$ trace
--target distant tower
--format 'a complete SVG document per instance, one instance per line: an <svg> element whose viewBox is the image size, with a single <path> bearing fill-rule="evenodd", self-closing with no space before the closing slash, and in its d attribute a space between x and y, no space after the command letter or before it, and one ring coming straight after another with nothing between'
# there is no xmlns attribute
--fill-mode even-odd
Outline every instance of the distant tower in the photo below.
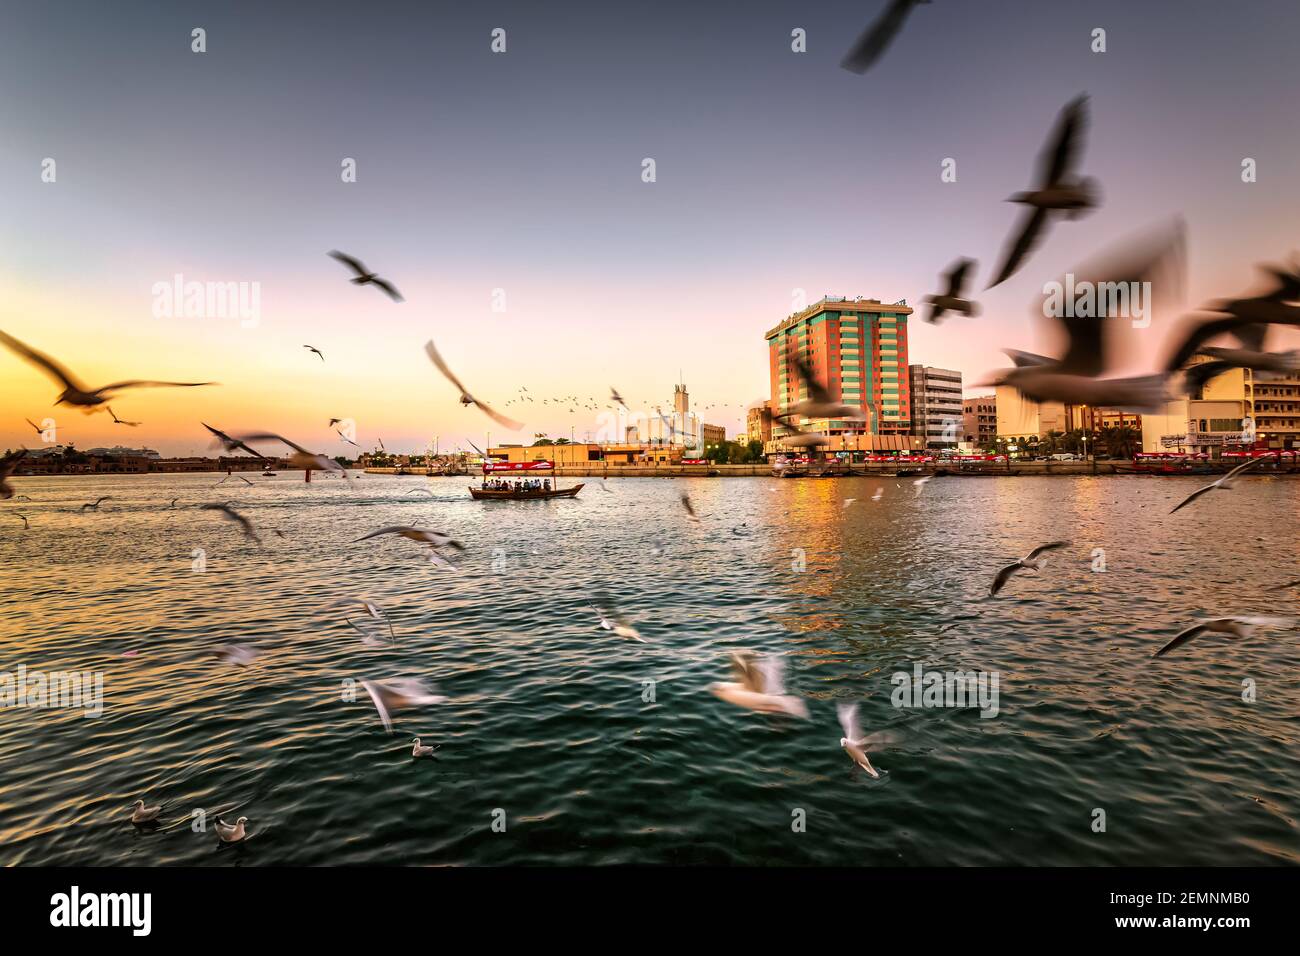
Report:
<svg viewBox="0 0 1300 956"><path fill-rule="evenodd" d="M685 415L689 410L689 398L688 393L684 384L674 385L674 409L676 414L681 415Z"/></svg>

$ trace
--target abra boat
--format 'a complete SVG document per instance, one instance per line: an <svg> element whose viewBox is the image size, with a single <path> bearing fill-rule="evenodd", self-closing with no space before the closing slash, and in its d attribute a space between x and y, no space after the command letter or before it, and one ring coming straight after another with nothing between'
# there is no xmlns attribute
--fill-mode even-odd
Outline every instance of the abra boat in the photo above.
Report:
<svg viewBox="0 0 1300 956"><path fill-rule="evenodd" d="M567 488L553 487L549 489L526 490L510 488L500 489L469 486L469 490L474 500L538 500L558 498L574 498L584 486L583 482ZM484 481L497 474L533 474L539 472L554 472L554 464L548 461L522 462L498 462L490 460L484 460L483 467ZM552 479L552 484L556 483L556 479Z"/></svg>

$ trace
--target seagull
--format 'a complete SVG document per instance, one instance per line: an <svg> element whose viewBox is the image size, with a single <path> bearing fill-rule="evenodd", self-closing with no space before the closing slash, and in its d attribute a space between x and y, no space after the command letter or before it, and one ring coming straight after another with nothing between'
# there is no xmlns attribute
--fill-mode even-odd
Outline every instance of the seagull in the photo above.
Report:
<svg viewBox="0 0 1300 956"><path fill-rule="evenodd" d="M387 614L376 604L367 598L347 598L343 599L345 603L355 602L360 604L369 618L381 622L387 626L390 632L390 637L395 644L395 633Z"/></svg>
<svg viewBox="0 0 1300 956"><path fill-rule="evenodd" d="M248 817L240 816L234 825L226 823L218 816L215 824L215 828L220 839L224 843L235 843L243 841L246 837L245 825L248 821Z"/></svg>
<svg viewBox="0 0 1300 956"><path fill-rule="evenodd" d="M30 528L28 517L24 514L16 512L12 514L19 519L23 520L25 529L26 530Z"/></svg>
<svg viewBox="0 0 1300 956"><path fill-rule="evenodd" d="M136 427L142 424L141 422L126 421L118 418L111 408L111 406L106 406L115 424L120 424L132 427Z"/></svg>
<svg viewBox="0 0 1300 956"><path fill-rule="evenodd" d="M131 822L135 824L155 823L163 808L162 804L151 807L147 807L143 799L138 799L131 815Z"/></svg>
<svg viewBox="0 0 1300 956"><path fill-rule="evenodd" d="M1290 627L1295 623L1293 619L1281 617L1229 616L1212 619L1204 619L1185 629L1153 654L1153 658L1161 656L1199 635L1206 633L1216 633L1227 634L1239 638L1249 638L1257 628L1277 628Z"/></svg>
<svg viewBox="0 0 1300 956"><path fill-rule="evenodd" d="M0 342L31 363L40 367L65 387L54 404L66 404L80 406L88 413L111 399L111 393L137 387L195 387L219 384L214 382L180 382L145 380L127 380L92 389L84 385L60 364L48 356L28 346L0 330Z"/></svg>
<svg viewBox="0 0 1300 956"><path fill-rule="evenodd" d="M262 542L251 522L244 516L236 511L228 504L209 504L200 505L203 510L211 510L219 512L226 518L239 524L245 535L254 541L260 547Z"/></svg>
<svg viewBox="0 0 1300 956"><path fill-rule="evenodd" d="M929 475L915 480L913 483L914 487L915 496L918 497L922 494L925 488L926 484L933 480L934 475Z"/></svg>
<svg viewBox="0 0 1300 956"><path fill-rule="evenodd" d="M262 441L280 441L292 449L294 453L287 458L291 467L301 468L307 471L317 470L339 473L347 479L346 469L337 462L325 455L310 452L302 446L276 433L256 433L242 436L240 442Z"/></svg>
<svg viewBox="0 0 1300 956"><path fill-rule="evenodd" d="M413 739L412 754L412 758L432 757L434 753L441 745L429 746L421 745L421 738L417 737Z"/></svg>
<svg viewBox="0 0 1300 956"><path fill-rule="evenodd" d="M169 509L175 509L177 502L181 499L178 497L172 499L169 505Z"/></svg>
<svg viewBox="0 0 1300 956"><path fill-rule="evenodd" d="M511 430L518 430L522 428L523 424L510 419L493 410L485 403L469 395L465 388L444 362L431 339L425 345L426 353L435 366L460 392L460 401L462 405L474 405L498 423Z"/></svg>
<svg viewBox="0 0 1300 956"><path fill-rule="evenodd" d="M914 7L931 0L891 0L887 8L859 37L854 45L841 61L840 67L860 75L866 73L879 59L897 35Z"/></svg>
<svg viewBox="0 0 1300 956"><path fill-rule="evenodd" d="M795 356L794 360L800 381L808 390L810 398L790 406L779 418L793 417L842 419L864 421L867 414L861 405L846 404L832 398L827 388L817 381L810 366L800 358Z"/></svg>
<svg viewBox="0 0 1300 956"><path fill-rule="evenodd" d="M246 451L253 456L266 461L270 460L253 449L246 444L211 426L201 422L203 426L216 437L223 450L229 453L239 450Z"/></svg>
<svg viewBox="0 0 1300 956"><path fill-rule="evenodd" d="M217 487L234 477L242 481L246 484L251 486L253 483L242 476L229 474L220 481L211 487Z"/></svg>
<svg viewBox="0 0 1300 956"><path fill-rule="evenodd" d="M714 682L707 685L708 690L724 701L759 712L776 713L805 718L809 717L807 706L800 698L785 694L783 683L783 658L772 656L756 661L751 651L739 651L730 653L735 682Z"/></svg>
<svg viewBox="0 0 1300 956"><path fill-rule="evenodd" d="M34 429L39 436L43 436L45 429L31 420L32 419L25 418L26 423Z"/></svg>
<svg viewBox="0 0 1300 956"><path fill-rule="evenodd" d="M216 647L210 651L222 663L234 666L246 666L252 663L259 655L257 650L249 645L235 643Z"/></svg>
<svg viewBox="0 0 1300 956"><path fill-rule="evenodd" d="M429 545L435 548L450 546L458 550L464 550L464 545L445 534L426 529L413 526L386 526L354 540L355 543L386 534L396 534L409 539Z"/></svg>
<svg viewBox="0 0 1300 956"><path fill-rule="evenodd" d="M683 492L680 497L681 502L688 515L689 520L699 523L700 519L693 506L688 494Z"/></svg>
<svg viewBox="0 0 1300 956"><path fill-rule="evenodd" d="M384 681L373 681L362 679L360 683L370 696L386 729L392 734L391 714L398 710L414 706L447 702L448 698L434 694L417 678L395 678Z"/></svg>
<svg viewBox="0 0 1300 956"><path fill-rule="evenodd" d="M596 613L599 619L599 627L620 637L644 643L648 643L635 629L629 625L615 612L605 612L592 605L588 605L590 609Z"/></svg>
<svg viewBox="0 0 1300 956"><path fill-rule="evenodd" d="M1170 515L1191 503L1202 495L1214 490L1230 490L1237 475L1263 462L1269 456L1262 456L1258 458L1253 458L1231 470L1216 481L1196 490L1171 510Z"/></svg>
<svg viewBox="0 0 1300 956"><path fill-rule="evenodd" d="M104 501L109 500L113 500L111 496L102 496L92 503L86 503L81 506L79 510L83 512L90 510L91 511L98 511L100 504Z"/></svg>
<svg viewBox="0 0 1300 956"><path fill-rule="evenodd" d="M626 409L627 405L617 389L611 386L611 400L622 406Z"/></svg>
<svg viewBox="0 0 1300 956"><path fill-rule="evenodd" d="M871 498L872 501L879 501L883 497L884 487L879 485Z"/></svg>
<svg viewBox="0 0 1300 956"><path fill-rule="evenodd" d="M840 745L855 763L874 778L879 778L880 774L871 764L867 755L867 750L878 750L897 741L897 735L889 732L880 732L863 738L858 722L858 705L841 702L837 704L837 715L844 734L840 741Z"/></svg>
<svg viewBox="0 0 1300 956"><path fill-rule="evenodd" d="M1038 159L1040 185L1036 189L1015 194L1008 201L1025 204L1032 208L1022 221L1017 236L1008 243L1002 267L989 288L996 286L1014 274L1037 244L1050 215L1059 213L1074 220L1098 204L1096 181L1090 178L1078 178L1073 171L1082 150L1084 130L1087 124L1087 96L1082 94L1064 107L1059 115L1054 133Z"/></svg>
<svg viewBox="0 0 1300 956"><path fill-rule="evenodd" d="M846 509L858 500L855 498L844 498L843 501L843 508Z"/></svg>
<svg viewBox="0 0 1300 956"><path fill-rule="evenodd" d="M358 259L333 249L328 254L351 269L357 274L351 280L352 284L363 285L371 284L381 289L394 301L399 302L404 301L402 296L398 291L389 281L379 278L377 274L369 271Z"/></svg>
<svg viewBox="0 0 1300 956"><path fill-rule="evenodd" d="M962 297L969 278L970 270L977 264L971 258L962 258L957 261L945 275L946 289L942 294L926 296L924 301L930 306L924 320L929 323L938 323L944 314L949 311L962 314L968 317L977 317L981 311L978 303Z"/></svg>
<svg viewBox="0 0 1300 956"><path fill-rule="evenodd" d="M14 473L22 459L26 458L27 450L23 448L17 451L7 454L0 458L0 500L6 500L14 497L14 491L8 480Z"/></svg>
<svg viewBox="0 0 1300 956"><path fill-rule="evenodd" d="M1002 568L995 577L990 589L989 596L993 597L1003 588L1012 575L1023 570L1032 570L1036 572L1046 565L1046 560L1038 556L1047 551L1069 546L1070 541L1056 541L1035 548L1023 558Z"/></svg>

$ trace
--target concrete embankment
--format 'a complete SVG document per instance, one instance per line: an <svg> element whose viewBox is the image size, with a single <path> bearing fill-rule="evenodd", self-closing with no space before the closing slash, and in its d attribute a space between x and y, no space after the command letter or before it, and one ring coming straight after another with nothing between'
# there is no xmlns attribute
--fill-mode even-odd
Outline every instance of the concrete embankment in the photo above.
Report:
<svg viewBox="0 0 1300 956"><path fill-rule="evenodd" d="M593 463L586 465L564 465L555 470L540 474L562 478L673 477L772 477L772 467L766 464L744 465L682 465L638 466ZM1056 461L1015 461L1007 463L983 463L959 469L963 474L986 476L1072 476L1113 475L1131 473L1133 466L1129 461L1060 462ZM950 473L959 470L951 465L940 463L899 463L870 462L853 464L853 475L890 475L900 472L920 474ZM427 473L422 469L368 468L365 472L376 474L404 474L421 478ZM1297 474L1297 467L1265 465L1258 468L1259 473ZM520 477L522 473L502 472L501 477ZM462 476L468 481L478 480L478 475ZM1226 470L1231 465L1225 461L1221 470Z"/></svg>

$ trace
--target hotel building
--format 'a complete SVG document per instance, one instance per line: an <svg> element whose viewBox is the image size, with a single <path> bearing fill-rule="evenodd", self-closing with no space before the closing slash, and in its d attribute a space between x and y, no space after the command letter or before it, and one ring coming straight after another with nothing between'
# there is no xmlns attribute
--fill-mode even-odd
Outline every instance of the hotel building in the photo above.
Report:
<svg viewBox="0 0 1300 956"><path fill-rule="evenodd" d="M985 395L962 400L964 440L973 444L978 448L993 446L997 436L997 412L996 395Z"/></svg>
<svg viewBox="0 0 1300 956"><path fill-rule="evenodd" d="M833 400L862 407L866 421L803 418L797 423L802 429L832 436L872 434L903 437L910 434L910 395L908 370L907 318L914 311L903 301L893 304L861 298L826 297L789 317L765 334L769 347L771 396L769 405L773 415L785 414L789 407L809 397L807 386L800 379L795 359L805 361L816 381L828 391ZM779 421L773 424L771 450L780 450L781 438L791 433Z"/></svg>
<svg viewBox="0 0 1300 956"><path fill-rule="evenodd" d="M932 449L955 449L962 439L962 376L960 371L911 364L909 368L912 434L924 440L924 447Z"/></svg>
<svg viewBox="0 0 1300 956"><path fill-rule="evenodd" d="M1197 397L1179 399L1168 403L1160 415L1144 417L1143 450L1150 452L1204 452L1213 454L1227 446L1241 448L1250 445L1258 449L1287 450L1300 448L1300 372L1281 375L1254 372L1247 369L1231 369L1207 382ZM1249 432L1253 424L1253 443Z"/></svg>

